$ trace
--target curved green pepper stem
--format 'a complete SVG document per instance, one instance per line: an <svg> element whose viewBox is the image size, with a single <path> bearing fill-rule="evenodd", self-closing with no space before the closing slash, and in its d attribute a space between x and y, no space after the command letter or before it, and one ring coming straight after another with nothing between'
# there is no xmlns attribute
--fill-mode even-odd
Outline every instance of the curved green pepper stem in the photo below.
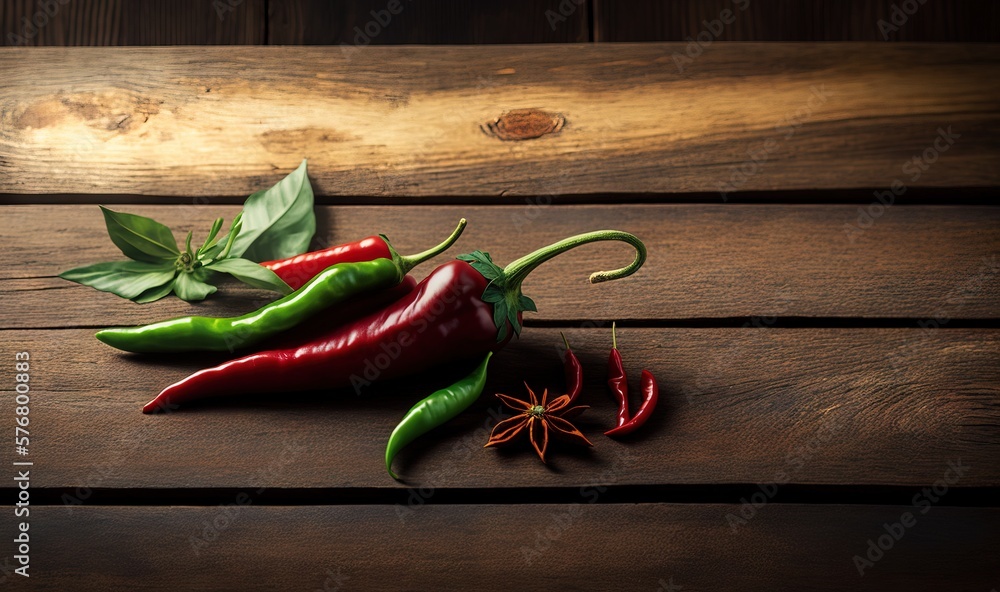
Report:
<svg viewBox="0 0 1000 592"><path fill-rule="evenodd" d="M626 267L611 271L599 271L592 274L589 279L591 283L597 283L614 280L626 277L636 272L644 264L646 257L646 249L643 243L635 236L629 233L613 230L599 230L570 237L539 249L510 263L503 269L508 289L519 287L523 280L538 266L564 252L585 244L601 241L621 241L632 245L637 252L634 261Z"/></svg>
<svg viewBox="0 0 1000 592"><path fill-rule="evenodd" d="M445 251L454 244L464 231L467 224L467 220L462 218L455 229L450 236L441 243L431 248L417 254L405 256L399 255L391 245L388 239L385 235L378 235L384 240L389 247L395 261L401 272L401 277L409 273L413 268L422 263Z"/></svg>
<svg viewBox="0 0 1000 592"><path fill-rule="evenodd" d="M497 342L502 342L508 335L508 324L518 336L521 330L519 314L523 311L537 311L534 302L521 293L521 283L538 266L564 252L585 244L601 241L621 241L632 245L636 251L635 259L628 266L612 271L601 271L591 274L590 283L597 283L624 278L636 272L646 260L646 249L642 241L632 234L615 230L599 230L570 237L537 250L512 262L505 269L500 269L485 252L480 251L458 256L459 260L466 261L490 282L481 297L484 302L493 303L494 321L497 328Z"/></svg>

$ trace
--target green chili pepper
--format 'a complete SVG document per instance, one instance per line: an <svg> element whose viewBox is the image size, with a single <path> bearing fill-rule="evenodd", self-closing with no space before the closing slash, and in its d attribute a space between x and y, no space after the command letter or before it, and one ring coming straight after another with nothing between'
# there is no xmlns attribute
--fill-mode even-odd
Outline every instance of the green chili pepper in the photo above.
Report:
<svg viewBox="0 0 1000 592"><path fill-rule="evenodd" d="M487 366L493 352L489 352L479 366L470 374L449 387L435 392L412 407L392 432L387 443L385 458L387 471L395 479L399 479L391 468L392 461L398 452L416 438L445 423L469 407L481 394L485 386Z"/></svg>
<svg viewBox="0 0 1000 592"><path fill-rule="evenodd" d="M95 334L98 340L119 349L136 353L203 351L232 351L255 344L268 337L291 328L323 309L343 302L359 294L392 287L400 283L412 268L444 251L454 243L464 230L466 222L463 218L454 232L445 241L433 248L412 256L400 256L390 247L392 257L352 263L341 263L330 266L296 291L253 312L234 318L215 318L199 316L180 317L144 326L106 329Z"/></svg>

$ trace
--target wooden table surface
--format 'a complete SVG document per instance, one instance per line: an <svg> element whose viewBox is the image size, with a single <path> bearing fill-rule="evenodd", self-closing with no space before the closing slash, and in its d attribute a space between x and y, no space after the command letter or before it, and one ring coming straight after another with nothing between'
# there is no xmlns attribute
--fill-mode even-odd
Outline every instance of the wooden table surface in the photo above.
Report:
<svg viewBox="0 0 1000 592"><path fill-rule="evenodd" d="M0 544L0 581L10 590L634 589L639 590L992 590L1000 586L1000 211L995 205L1000 161L1000 45L896 44L719 44L679 68L683 43L471 47L0 48L0 253L0 334L3 500L14 502L14 354L31 354L31 579L17 577L14 544ZM596 444L592 450L556 449L545 467L526 449L482 450L499 408L491 396L398 456L401 484L387 477L382 459L387 436L409 406L439 386L434 373L376 387L360 399L347 393L308 393L203 404L166 415L142 416L140 406L166 385L222 359L211 355L161 357L123 355L94 340L94 329L189 314L240 315L273 297L232 283L203 304L189 305L173 297L144 307L55 277L67 268L117 258L96 203L156 218L180 234L235 215L244 197L292 171L304 157L317 195L317 248L383 232L403 251L424 246L464 215L470 224L459 245L488 250L499 263L574 233L607 227L631 231L647 242L650 259L637 275L622 281L589 286L587 274L628 262L629 248L616 245L579 248L533 274L524 287L540 308L492 367L486 391L518 393L523 378L536 385L561 385L560 331L584 361L587 411L579 425ZM602 382L612 320L629 370L650 369L660 381L661 406L642 432L622 442L603 437L615 414ZM0 539L11 541L21 520L9 505L0 516ZM416 269L418 279L447 256Z"/></svg>

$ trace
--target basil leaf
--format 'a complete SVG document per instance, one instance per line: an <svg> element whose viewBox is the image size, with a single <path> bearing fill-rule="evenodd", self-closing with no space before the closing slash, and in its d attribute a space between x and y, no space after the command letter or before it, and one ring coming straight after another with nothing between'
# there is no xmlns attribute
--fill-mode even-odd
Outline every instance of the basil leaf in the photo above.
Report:
<svg viewBox="0 0 1000 592"><path fill-rule="evenodd" d="M216 237L221 229L224 219L220 217L215 220L205 241L201 247L197 251L195 255L195 259L200 259L206 250L214 246Z"/></svg>
<svg viewBox="0 0 1000 592"><path fill-rule="evenodd" d="M209 295L216 292L217 288L202 281L206 276L199 270L191 273L183 272L179 274L174 282L173 289L177 296L186 301L199 301L204 299Z"/></svg>
<svg viewBox="0 0 1000 592"><path fill-rule="evenodd" d="M110 292L125 298L136 298L149 289L159 287L171 281L176 273L173 263L150 263L135 261L120 261L100 263L70 270L58 275L62 278L95 288L101 291Z"/></svg>
<svg viewBox="0 0 1000 592"><path fill-rule="evenodd" d="M250 260L238 258L230 258L217 261L208 265L209 270L226 273L251 286L276 291L283 294L289 294L294 290L272 271Z"/></svg>
<svg viewBox="0 0 1000 592"><path fill-rule="evenodd" d="M236 258L241 257L255 261L263 261L286 258L303 253L307 250L315 232L314 195L308 178L306 161L304 159L298 168L269 189L255 193L248 198L244 205L241 228L229 256Z"/></svg>
<svg viewBox="0 0 1000 592"><path fill-rule="evenodd" d="M134 260L155 263L166 261L174 262L180 254L175 238L168 227L147 217L113 211L100 205L105 218L107 229L112 241L125 255Z"/></svg>
<svg viewBox="0 0 1000 592"><path fill-rule="evenodd" d="M135 303L142 304L153 302L168 296L173 290L174 281L172 280L165 283L161 286L148 289L138 296L132 299Z"/></svg>

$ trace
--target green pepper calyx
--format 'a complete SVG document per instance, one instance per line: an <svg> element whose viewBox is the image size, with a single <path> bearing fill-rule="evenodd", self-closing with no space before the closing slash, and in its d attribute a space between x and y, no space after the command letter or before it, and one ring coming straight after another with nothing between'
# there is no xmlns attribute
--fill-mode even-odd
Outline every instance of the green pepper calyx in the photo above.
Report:
<svg viewBox="0 0 1000 592"><path fill-rule="evenodd" d="M588 243L602 241L617 241L624 242L634 247L636 254L632 263L618 270L594 272L589 279L592 284L624 278L636 272L646 260L646 248L639 238L629 233L615 230L600 230L573 236L544 247L516 260L503 269L494 263L488 253L481 251L460 255L458 259L467 262L490 282L481 297L484 302L492 303L494 307L494 321L497 328L497 342L502 342L508 335L508 323L513 329L515 334L519 336L521 329L519 314L523 311L538 312L535 303L522 294L521 285L525 278L536 268L543 263L566 251Z"/></svg>

